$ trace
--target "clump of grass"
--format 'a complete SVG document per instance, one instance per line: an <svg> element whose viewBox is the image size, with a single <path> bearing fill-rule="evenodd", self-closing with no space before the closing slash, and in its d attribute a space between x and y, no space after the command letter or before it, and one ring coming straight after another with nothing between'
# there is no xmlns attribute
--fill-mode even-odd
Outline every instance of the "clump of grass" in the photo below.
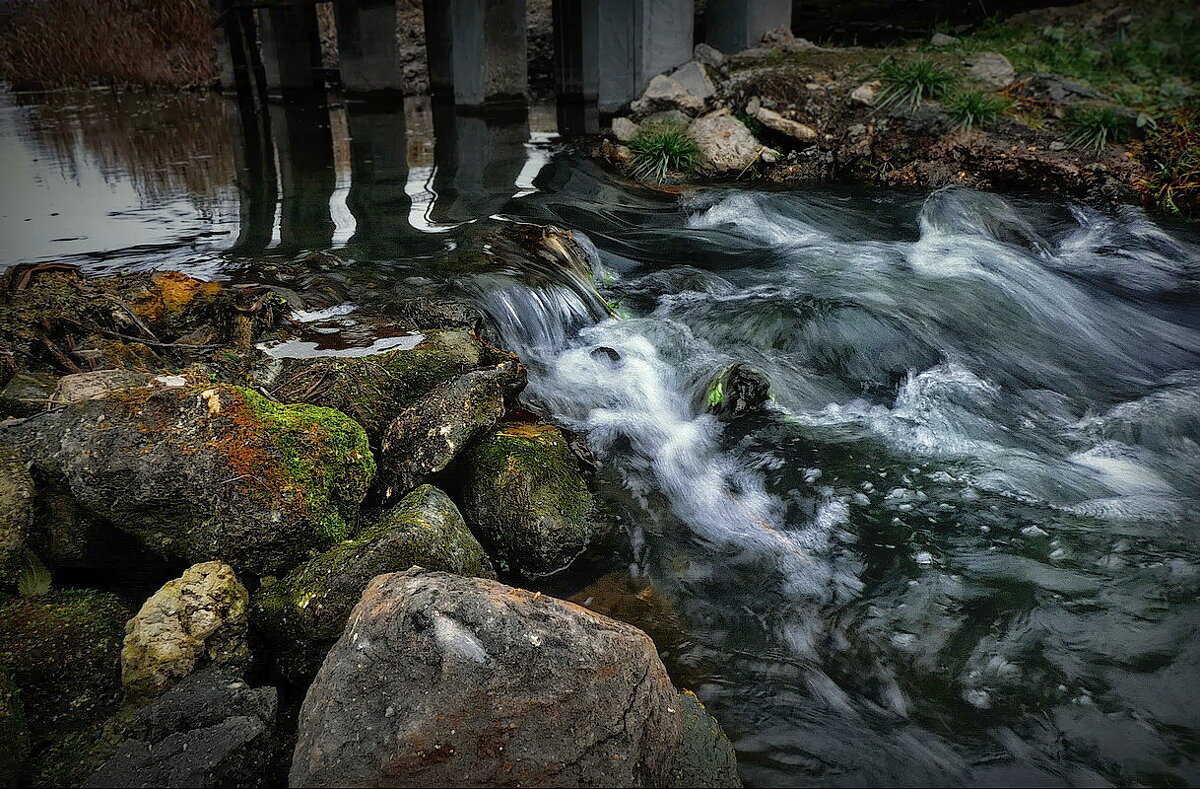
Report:
<svg viewBox="0 0 1200 789"><path fill-rule="evenodd" d="M1132 121L1111 107L1103 106L1082 108L1074 111L1066 120L1070 130L1067 143L1078 148L1092 148L1099 153L1109 142L1115 142L1128 137L1133 125Z"/></svg>
<svg viewBox="0 0 1200 789"><path fill-rule="evenodd" d="M663 182L671 171L688 172L695 168L700 153L695 142L685 131L669 130L643 132L629 145L633 155L631 174L640 179Z"/></svg>
<svg viewBox="0 0 1200 789"><path fill-rule="evenodd" d="M1139 146L1139 153L1150 172L1148 177L1139 182L1138 186L1147 202L1164 211L1182 216L1200 216L1200 117L1194 112L1179 112L1173 120L1151 133L1148 139Z"/></svg>
<svg viewBox="0 0 1200 789"><path fill-rule="evenodd" d="M887 107L897 105L915 108L924 100L945 97L956 82L956 76L946 67L931 60L918 60L903 63L889 57L880 63L877 69L885 86L880 95L878 106Z"/></svg>
<svg viewBox="0 0 1200 789"><path fill-rule="evenodd" d="M963 91L952 97L947 108L950 116L960 128L968 129L977 125L981 126L996 120L1010 107L1011 102L1003 96L977 91Z"/></svg>

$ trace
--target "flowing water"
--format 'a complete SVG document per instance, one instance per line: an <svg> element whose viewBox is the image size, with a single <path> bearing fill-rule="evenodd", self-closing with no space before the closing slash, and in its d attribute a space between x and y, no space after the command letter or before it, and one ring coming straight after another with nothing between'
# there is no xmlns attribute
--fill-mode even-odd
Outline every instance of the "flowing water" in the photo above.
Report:
<svg viewBox="0 0 1200 789"><path fill-rule="evenodd" d="M633 187L556 148L530 118L484 129L482 149L441 147L466 137L471 119L431 119L433 155L412 141L421 113L407 113L408 147L391 159L363 142L350 111L346 162L299 169L315 198L282 178L265 209L243 182L240 203L218 166L204 202L184 180L130 202L168 224L73 246L67 257L106 271L126 265L164 265L218 276L271 278L284 270L316 320L412 287L448 288L477 301L497 335L530 365L526 403L590 439L602 498L619 526L612 562L658 589L660 613L646 621L677 684L695 689L733 738L747 784L1186 785L1200 783L1200 242L1194 227L1156 221L1133 209L1102 211L1050 198L1004 197L954 189L928 194L824 188L783 191L717 187L671 194ZM521 262L468 272L455 258L481 233L513 219L573 229L593 272ZM721 419L704 413L705 392L714 374L732 362L745 362L770 377L773 398L763 410ZM63 149L34 139L51 112L37 107L9 107L5 143L62 165ZM43 219L32 217L38 229L8 250L8 262L63 257ZM328 224L315 255L294 228L288 214ZM88 168L76 182L39 187L61 199L88 188ZM257 216L268 218L259 246L248 250L246 226ZM27 211L24 201L0 212L7 235ZM110 173L119 186L137 168Z"/></svg>

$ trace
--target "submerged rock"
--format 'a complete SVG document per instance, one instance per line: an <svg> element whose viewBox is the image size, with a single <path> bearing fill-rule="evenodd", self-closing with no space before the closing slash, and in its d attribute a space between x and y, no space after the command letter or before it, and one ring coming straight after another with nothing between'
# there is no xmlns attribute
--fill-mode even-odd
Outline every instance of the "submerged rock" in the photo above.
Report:
<svg viewBox="0 0 1200 789"><path fill-rule="evenodd" d="M221 666L238 674L248 668L251 656L248 644L248 593L228 565L216 561L193 565L179 578L170 581L151 597L127 624L122 654L122 681L129 699L143 699L158 695L197 669L207 665Z"/></svg>
<svg viewBox="0 0 1200 789"><path fill-rule="evenodd" d="M154 551L194 562L218 559L259 574L293 566L312 551L324 549L348 536L375 469L364 429L337 410L303 405L281 406L248 389L215 384L210 386L148 387L77 403L0 431L0 444L16 447L46 479L64 487L85 511L135 536Z"/></svg>
<svg viewBox="0 0 1200 789"><path fill-rule="evenodd" d="M745 170L757 160L763 148L741 121L729 114L728 110L721 110L695 119L687 129L695 141L700 155L700 165L718 174L737 174Z"/></svg>
<svg viewBox="0 0 1200 789"><path fill-rule="evenodd" d="M436 387L480 365L485 359L485 349L481 342L465 331L439 331L429 333L413 347L360 357L344 358L332 357L290 361L272 388L273 395L282 402L303 403L338 409L360 423L374 441L402 409L414 403Z"/></svg>
<svg viewBox="0 0 1200 789"><path fill-rule="evenodd" d="M479 786L739 786L731 745L693 696L676 692L649 638L636 629L565 602L487 580L470 579L418 569L375 578L352 613L344 633L328 655L303 704L290 778L292 786L466 785Z"/></svg>
<svg viewBox="0 0 1200 789"><path fill-rule="evenodd" d="M0 450L0 583L12 583L17 580L21 560L32 525L35 494L34 481L25 466L15 454Z"/></svg>
<svg viewBox="0 0 1200 789"><path fill-rule="evenodd" d="M564 568L583 552L595 535L595 504L564 434L556 427L542 424L508 423L488 434L465 454L464 514L476 533L512 568L531 576L547 575Z"/></svg>
<svg viewBox="0 0 1200 789"><path fill-rule="evenodd" d="M292 681L299 682L312 678L326 652L342 633L348 616L372 578L381 574L404 570L416 565L460 574L492 578L495 574L490 561L468 528L454 503L439 490L427 484L410 493L397 506L386 511L359 536L302 565L280 580L268 579L254 597L253 620L275 647L279 669Z"/></svg>
<svg viewBox="0 0 1200 789"><path fill-rule="evenodd" d="M443 471L471 441L496 424L505 413L505 401L524 389L525 371L514 358L494 368L473 371L440 385L411 406L401 410L385 431L380 443L380 475L387 499L404 494L433 474Z"/></svg>
<svg viewBox="0 0 1200 789"><path fill-rule="evenodd" d="M739 362L726 367L713 379L705 393L705 408L711 413L736 415L750 411L764 404L770 397L770 381L764 374L748 365Z"/></svg>
<svg viewBox="0 0 1200 789"><path fill-rule="evenodd" d="M277 694L273 687L253 689L232 673L211 666L190 676L134 716L113 755L82 784L87 787L256 787L274 784L270 772L277 711Z"/></svg>
<svg viewBox="0 0 1200 789"><path fill-rule="evenodd" d="M115 596L84 590L62 590L28 598L15 598L0 606L0 664L20 692L25 718L34 738L44 740L77 727L101 721L115 710L121 695L120 666L121 641L128 612Z"/></svg>

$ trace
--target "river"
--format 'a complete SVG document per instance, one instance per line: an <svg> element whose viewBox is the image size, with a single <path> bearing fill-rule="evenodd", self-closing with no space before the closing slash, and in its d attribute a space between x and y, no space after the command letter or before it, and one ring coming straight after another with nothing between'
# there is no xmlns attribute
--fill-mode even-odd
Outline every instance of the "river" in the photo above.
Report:
<svg viewBox="0 0 1200 789"><path fill-rule="evenodd" d="M855 186L765 191L736 185L672 192L631 186L575 154L556 134L560 118L547 106L499 119L459 115L411 100L403 107L274 108L272 151L265 157L239 137L224 98L94 93L0 96L0 265L50 260L78 263L97 273L152 267L287 285L325 319L355 304L382 304L403 288L441 286L476 300L498 337L530 366L526 404L589 437L602 496L620 530L608 567L658 590L646 622L676 683L695 690L731 736L747 785L1196 785L1200 779L1200 239L1194 225L1148 217L1136 208L1101 210L1052 197L998 196L960 189L911 194ZM590 252L595 281L521 266L471 275L446 262L484 227L503 221L550 223L573 231ZM749 364L770 378L773 400L762 411L722 419L704 413L704 393L714 373L734 361Z"/></svg>

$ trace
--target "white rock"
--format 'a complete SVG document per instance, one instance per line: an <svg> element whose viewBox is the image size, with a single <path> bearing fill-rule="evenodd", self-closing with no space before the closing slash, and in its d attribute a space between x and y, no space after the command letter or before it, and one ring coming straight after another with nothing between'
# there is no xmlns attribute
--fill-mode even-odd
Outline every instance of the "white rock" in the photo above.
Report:
<svg viewBox="0 0 1200 789"><path fill-rule="evenodd" d="M765 108L760 108L754 115L763 125L773 130L789 136L799 141L808 141L818 138L818 133L813 128L804 124L784 117L778 113Z"/></svg>
<svg viewBox="0 0 1200 789"><path fill-rule="evenodd" d="M850 95L850 99L854 102L868 106L873 106L878 99L878 95L883 86L882 82L878 80L874 80L862 84L853 91Z"/></svg>
<svg viewBox="0 0 1200 789"><path fill-rule="evenodd" d="M705 43L700 43L695 46L693 53L694 59L708 66L714 67L718 67L725 61L725 56L717 49Z"/></svg>
<svg viewBox="0 0 1200 789"><path fill-rule="evenodd" d="M715 88L707 73L705 66L696 60L692 60L680 67L670 75L677 82L686 90L693 95L701 99L707 99L715 93Z"/></svg>
<svg viewBox="0 0 1200 789"><path fill-rule="evenodd" d="M982 53L975 56L969 61L970 65L968 72L970 76L994 88L1005 88L1015 79L1015 70L1006 57L998 53Z"/></svg>
<svg viewBox="0 0 1200 789"><path fill-rule="evenodd" d="M761 107L761 102L758 96L753 96L747 103L745 110L747 115L754 116L756 115Z"/></svg>
<svg viewBox="0 0 1200 789"><path fill-rule="evenodd" d="M613 119L611 127L613 136L621 142L627 143L632 141L637 138L641 131L641 127L635 122L628 118L622 117L618 117Z"/></svg>
<svg viewBox="0 0 1200 789"><path fill-rule="evenodd" d="M704 103L701 98L691 93L681 84L671 76L660 74L653 78L641 98L633 102L631 106L635 113L642 115L662 110L677 109L693 115L703 109Z"/></svg>
<svg viewBox="0 0 1200 789"><path fill-rule="evenodd" d="M742 122L730 115L726 109L695 119L689 127L689 133L697 143L702 166L719 173L739 173L747 168L759 158L763 148Z"/></svg>
<svg viewBox="0 0 1200 789"><path fill-rule="evenodd" d="M941 33L936 33L931 36L930 44L935 47L946 47L958 43L958 38Z"/></svg>

